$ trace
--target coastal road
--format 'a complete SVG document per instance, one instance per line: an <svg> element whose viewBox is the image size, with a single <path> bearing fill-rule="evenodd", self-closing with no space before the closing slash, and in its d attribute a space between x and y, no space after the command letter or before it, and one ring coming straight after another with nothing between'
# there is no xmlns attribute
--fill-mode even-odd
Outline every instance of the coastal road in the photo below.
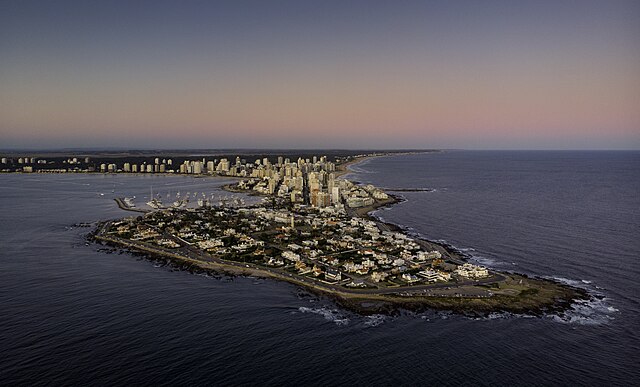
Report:
<svg viewBox="0 0 640 387"><path fill-rule="evenodd" d="M331 293L344 293L354 295L399 295L413 293L420 293L426 296L425 291L437 289L488 284L505 280L505 276L499 273L495 273L486 279L475 281L466 281L454 284L446 283L425 284L398 288L352 289L341 286L343 285L323 283L308 277L304 277L294 273L289 273L277 268L267 268L253 264L243 263L224 260L204 252L192 246L184 246L178 249L170 250L143 242L128 240L106 234L113 222L109 221L101 226L96 234L96 239L110 241L119 245L176 259L192 264L205 263L211 263L223 267L232 268L241 272L250 269L258 275L261 273L303 286L307 286ZM166 236L182 245L181 241L170 235Z"/></svg>

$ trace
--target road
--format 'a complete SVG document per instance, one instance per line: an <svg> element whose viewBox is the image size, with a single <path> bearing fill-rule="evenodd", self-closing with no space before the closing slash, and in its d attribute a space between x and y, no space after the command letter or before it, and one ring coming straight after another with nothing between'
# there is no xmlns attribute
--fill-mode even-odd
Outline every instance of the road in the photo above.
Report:
<svg viewBox="0 0 640 387"><path fill-rule="evenodd" d="M197 264L203 263L226 268L234 272L246 272L248 268L258 274L262 273L268 276L331 293L340 293L352 295L402 295L410 293L424 293L429 290L488 284L506 280L505 276L499 273L495 273L486 279L475 281L469 280L465 282L424 284L412 286L406 286L395 288L346 288L339 284L332 284L321 282L312 278L299 275L295 273L289 273L279 268L268 268L249 263L244 263L224 260L218 257L208 254L193 246L186 245L179 239L171 234L163 233L163 237L171 239L182 246L171 250L150 244L145 242L129 240L106 234L113 222L108 221L101 226L96 234L96 239L113 242L119 245L138 250L149 252L183 261L188 263Z"/></svg>

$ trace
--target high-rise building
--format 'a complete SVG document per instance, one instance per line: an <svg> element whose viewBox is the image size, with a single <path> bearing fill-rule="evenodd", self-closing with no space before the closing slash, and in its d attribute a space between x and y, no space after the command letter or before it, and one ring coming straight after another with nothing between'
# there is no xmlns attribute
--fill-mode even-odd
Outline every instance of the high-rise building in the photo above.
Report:
<svg viewBox="0 0 640 387"><path fill-rule="evenodd" d="M303 196L302 191L297 190L293 190L290 194L290 199L292 203L296 203L304 201L303 200Z"/></svg>
<svg viewBox="0 0 640 387"><path fill-rule="evenodd" d="M196 161L194 162L193 163L193 173L196 174L202 174L202 162L200 161Z"/></svg>
<svg viewBox="0 0 640 387"><path fill-rule="evenodd" d="M312 206L320 208L322 208L330 206L330 196L327 192L319 191L313 191L311 195L311 202Z"/></svg>
<svg viewBox="0 0 640 387"><path fill-rule="evenodd" d="M222 158L224 159L221 159L219 164L217 166L217 171L222 172L228 172L230 167L229 162L226 158Z"/></svg>
<svg viewBox="0 0 640 387"><path fill-rule="evenodd" d="M270 178L268 184L269 194L273 194L277 185L277 180L274 178Z"/></svg>
<svg viewBox="0 0 640 387"><path fill-rule="evenodd" d="M334 186L331 191L331 198L332 204L338 204L341 202L340 193L340 189L338 186Z"/></svg>

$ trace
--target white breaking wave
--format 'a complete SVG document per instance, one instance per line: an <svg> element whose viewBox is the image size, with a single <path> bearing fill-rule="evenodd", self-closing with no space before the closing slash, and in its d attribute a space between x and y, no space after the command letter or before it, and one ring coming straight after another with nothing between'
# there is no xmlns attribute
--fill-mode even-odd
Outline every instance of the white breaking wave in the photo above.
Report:
<svg viewBox="0 0 640 387"><path fill-rule="evenodd" d="M546 278L551 279L564 284L572 286L578 286L583 284L582 281L569 279L562 277L547 276L543 278Z"/></svg>
<svg viewBox="0 0 640 387"><path fill-rule="evenodd" d="M599 325L606 324L615 319L615 315L621 311L608 303L609 299L604 297L602 293L596 290L604 290L596 285L591 286L593 281L583 279L579 280L570 279L563 277L544 277L567 285L584 289L588 291L593 297L588 300L578 300L572 305L570 310L560 315L551 315L550 317L556 322L577 324L584 325Z"/></svg>
<svg viewBox="0 0 640 387"><path fill-rule="evenodd" d="M478 255L471 254L470 259L481 265L491 268L494 268L500 266L504 266L507 264L506 263L498 261L494 259Z"/></svg>
<svg viewBox="0 0 640 387"><path fill-rule="evenodd" d="M349 323L349 319L341 315L337 310L325 308L326 307L319 308L299 307L298 310L303 313L309 313L321 315L325 320L333 322L337 325L346 325Z"/></svg>
<svg viewBox="0 0 640 387"><path fill-rule="evenodd" d="M478 321L498 320L501 319L522 318L522 319L526 318L529 319L537 317L533 315L523 314L518 314L507 312L493 312L483 317L471 317L470 319Z"/></svg>
<svg viewBox="0 0 640 387"><path fill-rule="evenodd" d="M362 168L363 165L365 165L365 162L361 162L363 163L356 165L356 164L348 166L348 170L353 173L362 174L371 174L376 172Z"/></svg>
<svg viewBox="0 0 640 387"><path fill-rule="evenodd" d="M592 281L584 279L577 280L565 278L566 277L550 276L546 276L542 278L544 278L551 279L564 284L589 290L591 289L590 287L585 285L591 285ZM597 289L600 288L597 286L593 286Z"/></svg>
<svg viewBox="0 0 640 387"><path fill-rule="evenodd" d="M377 326L381 324L385 321L386 317L387 316L377 314L375 315L367 316L364 321L363 325L367 327L373 327Z"/></svg>
<svg viewBox="0 0 640 387"><path fill-rule="evenodd" d="M600 299L595 299L583 300L578 301L572 305L572 309L560 315L552 315L550 316L554 321L562 323L586 325L601 325L606 324L615 319L614 315L620 312L619 310L608 304L606 298Z"/></svg>

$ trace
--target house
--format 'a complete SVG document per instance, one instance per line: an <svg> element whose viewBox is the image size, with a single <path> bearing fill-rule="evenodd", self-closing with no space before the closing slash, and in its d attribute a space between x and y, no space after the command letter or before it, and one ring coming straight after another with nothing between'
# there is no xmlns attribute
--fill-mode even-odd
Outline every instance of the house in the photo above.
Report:
<svg viewBox="0 0 640 387"><path fill-rule="evenodd" d="M422 277L428 282L437 282L439 277L437 272L433 270L423 270L418 273L418 276Z"/></svg>
<svg viewBox="0 0 640 387"><path fill-rule="evenodd" d="M295 262L300 261L300 255L295 253L291 251L285 251L282 253L282 257L288 260L293 261Z"/></svg>
<svg viewBox="0 0 640 387"><path fill-rule="evenodd" d="M287 246L287 247L292 250L295 251L302 250L303 248L303 247L294 243L292 243Z"/></svg>
<svg viewBox="0 0 640 387"><path fill-rule="evenodd" d="M272 266L283 266L284 264L284 262L282 260L278 259L274 259L273 257L269 257L269 258L267 261L267 265Z"/></svg>
<svg viewBox="0 0 640 387"><path fill-rule="evenodd" d="M475 265L469 263L465 263L457 268L455 271L458 275L462 277L475 279L482 278L489 276L488 270L484 267Z"/></svg>
<svg viewBox="0 0 640 387"><path fill-rule="evenodd" d="M440 259L442 256L440 252L436 250L435 250L427 252L423 251L418 252L417 257L418 260L423 261L429 259Z"/></svg>
<svg viewBox="0 0 640 387"><path fill-rule="evenodd" d="M374 282L379 282L383 281L388 277L388 273L375 271L375 272L372 273L370 277Z"/></svg>
<svg viewBox="0 0 640 387"><path fill-rule="evenodd" d="M369 270L370 269L363 267L359 267L355 272L360 275L364 275L368 274Z"/></svg>
<svg viewBox="0 0 640 387"><path fill-rule="evenodd" d="M340 272L332 269L327 269L325 273L325 278L328 280L339 281L342 279L341 274Z"/></svg>
<svg viewBox="0 0 640 387"><path fill-rule="evenodd" d="M406 273L404 273L401 278L405 281L409 283L419 282L419 279L414 275Z"/></svg>
<svg viewBox="0 0 640 387"><path fill-rule="evenodd" d="M302 275L303 275L312 271L311 270L304 262L300 261L297 261L295 265L295 269L298 270L299 274Z"/></svg>

